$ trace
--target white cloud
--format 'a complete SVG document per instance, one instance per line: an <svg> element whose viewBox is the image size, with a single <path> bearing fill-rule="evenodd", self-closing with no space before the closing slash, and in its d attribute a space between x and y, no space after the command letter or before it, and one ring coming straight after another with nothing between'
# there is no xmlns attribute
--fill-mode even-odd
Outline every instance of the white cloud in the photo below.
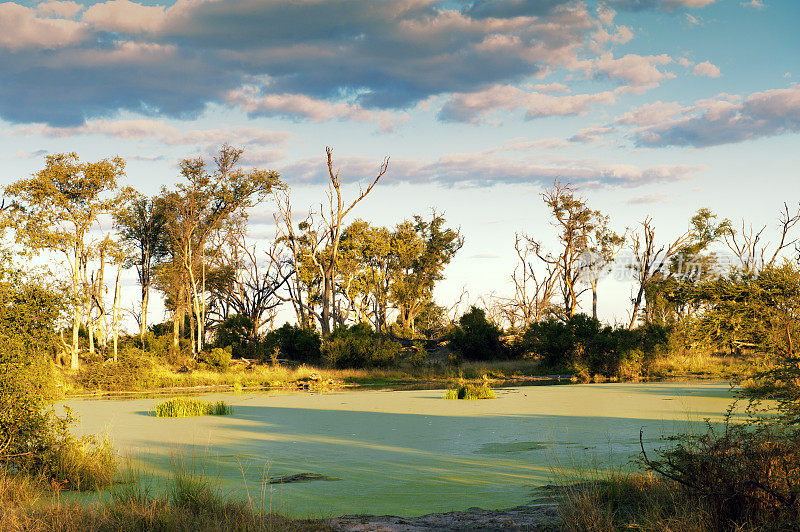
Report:
<svg viewBox="0 0 800 532"><path fill-rule="evenodd" d="M650 104L646 104L640 107L634 109L615 119L616 123L640 126L644 126L661 123L671 118L682 110L681 105L675 102L665 102L657 101Z"/></svg>
<svg viewBox="0 0 800 532"><path fill-rule="evenodd" d="M13 3L0 3L0 49L4 48L14 50L30 48L35 49L51 49L83 42L87 37L85 25L75 21L64 19L41 18L35 10Z"/></svg>
<svg viewBox="0 0 800 532"><path fill-rule="evenodd" d="M51 16L65 18L72 18L76 15L83 9L82 5L70 0L63 1L48 1L40 3L36 7L37 12L44 17L49 17Z"/></svg>
<svg viewBox="0 0 800 532"><path fill-rule="evenodd" d="M764 9L765 7L763 0L751 0L744 2L740 2L741 7L746 7L756 9Z"/></svg>
<svg viewBox="0 0 800 532"><path fill-rule="evenodd" d="M80 126L70 127L55 127L39 124L17 127L10 130L9 134L28 135L41 135L47 137L64 138L79 135L99 135L106 136L119 140L149 140L173 146L203 145L213 149L225 143L251 146L282 145L292 136L288 133L247 126L223 127L215 129L184 129L166 124L162 121L141 119L142 120L100 120L90 121ZM275 157L275 153L264 152L263 156ZM254 158L259 156L254 152L247 157Z"/></svg>
<svg viewBox="0 0 800 532"><path fill-rule="evenodd" d="M246 86L229 92L226 98L228 103L235 106L252 115L278 115L304 118L316 122L320 122L336 119L347 119L358 122L376 122L382 131L391 131L397 123L404 122L408 116L403 113L391 113L387 111L374 111L366 109L357 104L341 103L332 103L326 100L318 99L301 94L261 94L257 87Z"/></svg>
<svg viewBox="0 0 800 532"><path fill-rule="evenodd" d="M153 32L161 28L166 18L165 8L161 6L148 6L126 0L111 0L106 2L92 5L83 14L83 20L91 24L98 30L134 34L145 32Z"/></svg>
<svg viewBox="0 0 800 532"><path fill-rule="evenodd" d="M692 71L693 75L704 76L714 78L721 76L720 68L708 61L704 61L704 62L697 64Z"/></svg>

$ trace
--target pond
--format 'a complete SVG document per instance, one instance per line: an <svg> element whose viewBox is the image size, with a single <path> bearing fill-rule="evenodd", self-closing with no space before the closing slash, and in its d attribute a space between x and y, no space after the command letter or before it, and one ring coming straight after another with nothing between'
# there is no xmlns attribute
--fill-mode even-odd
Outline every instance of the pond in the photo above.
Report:
<svg viewBox="0 0 800 532"><path fill-rule="evenodd" d="M321 393L208 394L199 397L206 400L224 400L235 408L234 415L191 418L154 418L147 413L161 398L97 400L75 399L65 402L79 415L79 432L108 434L115 448L141 472L143 481L160 487L176 463L219 484L227 496L251 497L258 505L293 516L324 517L360 513L411 516L478 506L487 509L508 508L529 502L533 488L553 482L556 475L577 467L603 468L625 464L639 452L639 432L642 428L647 449L662 446L661 436L702 428L705 418L720 422L733 396L726 383L649 383L645 384L600 384L498 388L496 400L452 401L442 400L443 390L358 390ZM262 480L308 474L311 481L265 484Z"/></svg>

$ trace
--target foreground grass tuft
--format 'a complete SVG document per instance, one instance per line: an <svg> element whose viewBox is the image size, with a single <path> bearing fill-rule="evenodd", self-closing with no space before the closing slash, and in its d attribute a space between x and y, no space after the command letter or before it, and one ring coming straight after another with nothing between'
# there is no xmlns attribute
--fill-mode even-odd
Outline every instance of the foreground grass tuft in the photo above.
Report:
<svg viewBox="0 0 800 532"><path fill-rule="evenodd" d="M461 385L456 388L445 390L444 399L458 399L467 400L490 399L496 398L495 392L490 388L488 384L484 383L480 385L469 384Z"/></svg>
<svg viewBox="0 0 800 532"><path fill-rule="evenodd" d="M212 403L190 398L174 398L158 404L152 412L155 417L194 417L208 415L228 415L233 413L233 407L229 406L223 401L219 401Z"/></svg>

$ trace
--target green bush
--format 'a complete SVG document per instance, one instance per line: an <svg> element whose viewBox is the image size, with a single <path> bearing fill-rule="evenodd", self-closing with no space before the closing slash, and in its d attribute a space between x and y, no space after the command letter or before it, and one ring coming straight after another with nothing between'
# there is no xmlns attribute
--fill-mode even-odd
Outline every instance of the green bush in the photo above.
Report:
<svg viewBox="0 0 800 532"><path fill-rule="evenodd" d="M325 342L323 349L323 355L328 365L335 368L354 368L387 367L395 364L402 352L402 345L398 342L375 334L369 325L361 323L348 327L337 328Z"/></svg>
<svg viewBox="0 0 800 532"><path fill-rule="evenodd" d="M286 323L279 328L267 333L261 343L263 345L262 356L270 356L277 348L282 358L304 363L319 363L321 359L321 348L322 342L320 336L314 331L298 326Z"/></svg>
<svg viewBox="0 0 800 532"><path fill-rule="evenodd" d="M244 315L237 314L228 318L218 325L215 331L216 335L215 346L224 348L230 346L232 358L257 358L260 353L258 340L254 336L255 327L252 319Z"/></svg>
<svg viewBox="0 0 800 532"><path fill-rule="evenodd" d="M230 365L232 358L232 348L230 346L226 348L214 348L209 352L203 353L203 361L214 368L222 370L226 370Z"/></svg>
<svg viewBox="0 0 800 532"><path fill-rule="evenodd" d="M553 368L572 368L585 365L589 373L610 376L632 376L645 370L648 363L663 351L669 340L669 329L659 325L647 325L631 330L601 325L599 321L583 314L576 314L566 322L552 318L546 321L531 324L523 335L522 345L524 350L540 356L546 365Z"/></svg>
<svg viewBox="0 0 800 532"><path fill-rule="evenodd" d="M450 333L450 347L455 353L468 360L490 360L507 358L509 353L499 339L502 333L501 329L487 319L483 310L474 306L468 312L461 316L458 326L454 327Z"/></svg>
<svg viewBox="0 0 800 532"><path fill-rule="evenodd" d="M13 270L5 263L0 263L0 364L0 467L5 463L15 466L20 460L9 456L32 452L39 453L48 443L47 439L53 414L47 409L53 388L52 367L48 355L54 352L56 344L55 324L62 308L62 302L59 296L36 282L24 278L20 272Z"/></svg>

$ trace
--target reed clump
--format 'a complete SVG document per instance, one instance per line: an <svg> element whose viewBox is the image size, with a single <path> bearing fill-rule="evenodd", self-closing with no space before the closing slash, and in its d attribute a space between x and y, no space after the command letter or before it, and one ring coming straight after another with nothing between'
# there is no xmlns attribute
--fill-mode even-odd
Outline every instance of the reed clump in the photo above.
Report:
<svg viewBox="0 0 800 532"><path fill-rule="evenodd" d="M151 412L156 417L195 417L209 415L229 415L233 413L234 409L223 401L210 402L189 398L174 398L158 404Z"/></svg>
<svg viewBox="0 0 800 532"><path fill-rule="evenodd" d="M468 400L491 399L496 398L496 394L486 382L479 385L467 383L445 391L444 399L460 400Z"/></svg>

